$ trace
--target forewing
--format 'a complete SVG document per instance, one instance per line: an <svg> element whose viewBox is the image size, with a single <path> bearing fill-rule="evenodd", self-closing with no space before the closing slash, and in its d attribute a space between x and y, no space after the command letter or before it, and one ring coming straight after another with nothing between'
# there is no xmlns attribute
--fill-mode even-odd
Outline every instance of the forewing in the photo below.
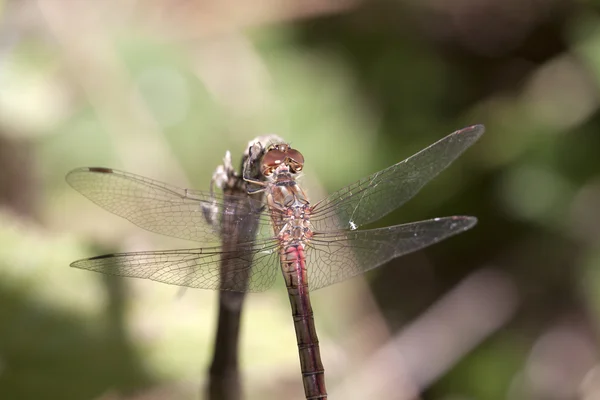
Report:
<svg viewBox="0 0 600 400"><path fill-rule="evenodd" d="M355 229L360 226L377 220L399 207L411 198L429 181L443 170L459 156L483 134L485 128L481 125L474 125L455 132L442 139L409 158L346 187L334 193L315 205L312 212L311 221L315 230L321 232L334 231L342 229Z"/></svg>
<svg viewBox="0 0 600 400"><path fill-rule="evenodd" d="M475 225L477 221L475 217L461 216L453 216L370 230L315 234L306 251L306 258L308 274L309 288L315 290L350 278L377 267L392 259L421 249L469 229Z"/></svg>
<svg viewBox="0 0 600 400"><path fill-rule="evenodd" d="M256 234L270 236L269 219L261 214L263 210L262 203L247 196L229 196L227 201L220 195L215 194L213 198L208 192L183 189L129 173L107 168L90 168L86 167L73 170L66 177L67 182L76 190L95 203L107 210L130 221L141 228L164 235L200 242L204 244L219 244L221 237L237 230L239 226L246 226L245 221L258 218L258 230L246 236L252 237ZM234 215L225 227L221 222L225 215Z"/></svg>
<svg viewBox="0 0 600 400"><path fill-rule="evenodd" d="M259 244L250 244L240 245L237 251L224 252L220 247L211 248L110 254L72 262L71 267L89 270L111 275L149 279L169 284L204 289L224 290L242 292L257 292L265 290L271 286L276 277L278 256L274 243L264 242ZM229 268L226 273L220 268L222 259L228 262Z"/></svg>

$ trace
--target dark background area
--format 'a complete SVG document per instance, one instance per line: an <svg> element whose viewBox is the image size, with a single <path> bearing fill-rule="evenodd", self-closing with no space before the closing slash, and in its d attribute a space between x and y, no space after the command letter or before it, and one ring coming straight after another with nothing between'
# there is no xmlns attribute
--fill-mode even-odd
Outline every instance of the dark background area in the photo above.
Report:
<svg viewBox="0 0 600 400"><path fill-rule="evenodd" d="M78 166L111 166L184 187L207 189L212 173L229 149L236 165L248 141L261 134L278 133L303 153L306 160L304 183L313 202L342 187L401 160L459 128L478 123L486 125L484 137L405 206L376 223L383 226L447 215L475 215L480 222L473 230L423 251L394 261L364 276L314 293L314 308L331 399L591 399L599 396L598 316L600 309L600 12L597 1L533 0L334 1L196 2L188 0L164 1L47 2L5 0L0 7L0 399L201 399L215 325L216 294L192 289L179 294L177 287L130 279L113 279L67 267L72 260L108 252L191 247L187 243L149 234L92 205L66 185L64 175ZM282 281L268 292L247 296L242 336L242 370L247 399L303 398L293 329Z"/></svg>

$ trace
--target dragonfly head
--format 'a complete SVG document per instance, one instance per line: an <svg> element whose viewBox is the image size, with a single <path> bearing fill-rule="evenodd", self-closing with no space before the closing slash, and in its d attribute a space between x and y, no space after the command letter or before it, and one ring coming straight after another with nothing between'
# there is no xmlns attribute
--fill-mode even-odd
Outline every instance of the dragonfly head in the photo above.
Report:
<svg viewBox="0 0 600 400"><path fill-rule="evenodd" d="M264 176L268 177L274 174L287 173L298 174L303 168L304 158L300 152L292 148L287 144L283 144L271 144L266 150L261 163L261 171Z"/></svg>

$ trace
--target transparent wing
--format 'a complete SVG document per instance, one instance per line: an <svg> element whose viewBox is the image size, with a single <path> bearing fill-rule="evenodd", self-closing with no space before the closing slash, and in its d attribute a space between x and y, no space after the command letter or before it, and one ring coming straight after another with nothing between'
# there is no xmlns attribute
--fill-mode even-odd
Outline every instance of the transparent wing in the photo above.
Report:
<svg viewBox="0 0 600 400"><path fill-rule="evenodd" d="M204 289L224 290L242 292L256 292L265 290L273 284L277 271L276 267L279 259L275 242L263 242L258 244L242 244L237 251L224 251L219 247L196 249L124 253L110 254L76 261L71 264L72 267L89 270L111 275L149 279L169 284ZM227 262L229 267L226 272L221 269L221 261Z"/></svg>
<svg viewBox="0 0 600 400"><path fill-rule="evenodd" d="M409 158L335 192L314 206L311 217L311 221L315 231L327 232L343 229L355 229L360 226L377 220L394 210L410 199L430 180L443 170L459 156L483 134L485 128L481 125L475 125L454 132Z"/></svg>
<svg viewBox="0 0 600 400"><path fill-rule="evenodd" d="M350 278L377 267L392 259L421 249L469 229L475 225L477 221L475 217L461 216L452 216L377 229L358 231L351 231L332 233L321 233L315 234L306 251L309 289L315 290Z"/></svg>
<svg viewBox="0 0 600 400"><path fill-rule="evenodd" d="M252 237L256 234L263 236L272 236L269 219L261 214L264 208L261 202L254 200L248 196L237 196L227 195L227 202L222 195L216 194L212 198L209 192L183 189L129 173L107 168L90 168L86 167L73 170L66 177L67 182L76 190L98 205L144 229L169 236L200 242L204 244L218 244L223 236L237 231L241 226L249 226L248 221L258 219L258 228L247 236ZM227 225L222 223L223 216L229 216Z"/></svg>

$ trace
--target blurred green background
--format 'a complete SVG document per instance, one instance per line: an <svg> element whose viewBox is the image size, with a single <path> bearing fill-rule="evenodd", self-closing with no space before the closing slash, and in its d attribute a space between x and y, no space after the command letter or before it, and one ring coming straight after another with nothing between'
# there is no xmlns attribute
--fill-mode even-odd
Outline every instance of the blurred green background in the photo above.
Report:
<svg viewBox="0 0 600 400"><path fill-rule="evenodd" d="M231 149L236 165L250 138L275 132L303 152L306 162L303 182L313 200L401 160L458 128L481 122L487 127L485 136L403 208L378 222L382 226L452 214L476 215L480 221L475 229L417 254L398 259L364 276L314 293L313 303L331 399L597 399L600 395L598 336L600 304L600 6L596 1L538 0L361 1L355 0L230 2L179 0L77 2L0 0L0 399L202 399L216 321L217 293L179 288L148 281L116 279L67 267L72 260L108 252L190 247L194 245L148 233L100 209L67 186L63 176L79 165L113 167L185 187L205 189L226 151ZM266 293L249 295L245 307L241 351L246 399L303 398L295 339L285 288L279 284Z"/></svg>

